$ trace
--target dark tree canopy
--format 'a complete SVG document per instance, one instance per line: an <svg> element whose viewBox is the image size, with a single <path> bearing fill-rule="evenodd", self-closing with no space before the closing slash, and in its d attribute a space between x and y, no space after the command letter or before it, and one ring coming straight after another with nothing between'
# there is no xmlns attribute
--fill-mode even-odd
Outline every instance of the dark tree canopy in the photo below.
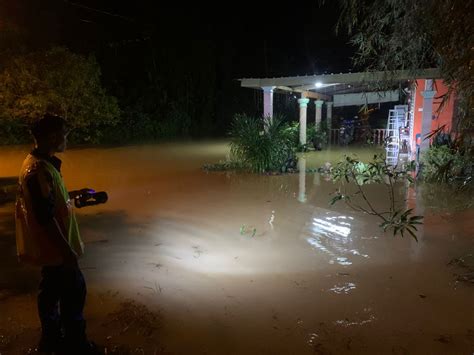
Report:
<svg viewBox="0 0 474 355"><path fill-rule="evenodd" d="M358 66L370 70L392 71L402 69L411 70L414 74L417 69L435 67L439 67L443 78L449 87L449 94L455 93L461 103L461 115L468 119L462 120L469 127L472 123L474 84L474 1L442 0L340 0L342 12L337 29L345 28L352 37L351 41L357 51L353 62Z"/></svg>
<svg viewBox="0 0 474 355"><path fill-rule="evenodd" d="M120 113L116 98L107 94L100 81L100 68L93 56L85 57L73 53L62 47L56 47L49 50L34 52L23 55L14 55L6 64L0 74L0 118L6 125L10 121L14 121L18 124L26 126L47 113L52 113L64 117L73 128L89 130L91 134L85 136L86 140L94 139L93 129L102 125L112 125L116 123Z"/></svg>

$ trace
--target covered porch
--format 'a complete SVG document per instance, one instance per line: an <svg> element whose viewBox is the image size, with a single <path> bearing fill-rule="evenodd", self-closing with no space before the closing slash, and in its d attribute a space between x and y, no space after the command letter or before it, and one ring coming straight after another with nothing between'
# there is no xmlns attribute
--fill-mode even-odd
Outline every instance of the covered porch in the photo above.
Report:
<svg viewBox="0 0 474 355"><path fill-rule="evenodd" d="M412 72L400 70L392 73L384 72L364 72L314 75L271 78L249 78L239 79L242 87L255 89L263 91L263 116L266 121L271 121L274 113L273 93L283 93L300 96L297 101L299 106L299 140L302 145L307 143L306 132L308 124L314 124L318 127L321 122L325 121L330 137L330 142L334 142L339 130L333 128L333 109L340 107L369 105L402 101L400 90L395 87L401 85L409 88L407 93L409 98L413 97L413 85L409 85L414 76ZM431 85L433 79L439 78L439 69L425 69L416 73L417 80L425 80L426 84L423 93L423 105L424 110L422 127L427 128L422 132L423 136L429 133L428 127L431 122L433 99L435 92ZM372 133L375 144L382 144L387 135L386 129L374 129ZM394 90L377 90L377 83L388 78L394 83ZM414 108L409 105L407 121L407 126L413 129ZM311 103L315 105L315 111L314 118L307 118L308 107ZM410 142L410 146L415 146L416 142ZM325 109L325 117L323 117L323 105Z"/></svg>

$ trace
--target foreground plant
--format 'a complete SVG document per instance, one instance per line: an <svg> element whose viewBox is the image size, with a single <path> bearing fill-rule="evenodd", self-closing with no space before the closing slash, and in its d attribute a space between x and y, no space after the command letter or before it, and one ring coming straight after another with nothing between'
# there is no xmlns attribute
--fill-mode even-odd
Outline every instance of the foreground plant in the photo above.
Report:
<svg viewBox="0 0 474 355"><path fill-rule="evenodd" d="M415 181L411 175L415 167L414 162L411 162L408 167L401 168L388 165L382 155L375 155L372 161L366 163L362 162L355 157L346 157L331 169L330 174L333 181L338 183L339 187L330 202L331 206L338 201L344 201L348 206L354 210L378 217L381 221L380 226L384 231L392 230L394 236L399 234L403 237L407 233L411 235L415 240L418 240L416 235L417 229L416 225L422 224L423 216L413 215L413 209L407 209L400 207L395 198L395 184L402 182L407 182L411 184ZM379 184L385 186L389 207L389 211L381 211L375 208L373 203L368 196L366 190L366 186L372 184ZM354 187L355 185L355 191L348 191Z"/></svg>
<svg viewBox="0 0 474 355"><path fill-rule="evenodd" d="M471 136L464 133L456 134L454 139L452 139L453 134L445 132L445 126L442 126L428 134L425 139L431 139L431 147L421 156L421 176L425 182L445 183L462 188L472 183L472 177L474 169L474 145Z"/></svg>

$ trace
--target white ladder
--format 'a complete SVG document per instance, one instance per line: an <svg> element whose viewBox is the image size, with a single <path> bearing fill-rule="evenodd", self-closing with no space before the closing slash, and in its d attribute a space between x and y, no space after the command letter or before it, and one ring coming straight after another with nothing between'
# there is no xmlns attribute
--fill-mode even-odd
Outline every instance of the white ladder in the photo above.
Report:
<svg viewBox="0 0 474 355"><path fill-rule="evenodd" d="M411 119L411 110L409 109L409 105L395 105L394 110L402 111L404 116L403 121L399 121L400 126L399 127L399 161L401 158L408 159L411 150L410 143L411 132L410 125L412 124Z"/></svg>
<svg viewBox="0 0 474 355"><path fill-rule="evenodd" d="M385 142L386 158L387 164L394 166L397 165L399 156L400 148L400 128L405 127L406 115L406 109L404 105L400 105L389 111L389 113L385 138Z"/></svg>

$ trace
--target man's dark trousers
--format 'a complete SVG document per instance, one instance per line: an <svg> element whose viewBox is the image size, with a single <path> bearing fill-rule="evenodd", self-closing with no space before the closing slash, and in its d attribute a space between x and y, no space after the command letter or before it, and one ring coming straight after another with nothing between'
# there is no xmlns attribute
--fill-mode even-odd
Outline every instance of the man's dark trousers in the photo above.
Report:
<svg viewBox="0 0 474 355"><path fill-rule="evenodd" d="M62 330L64 330L65 343L69 345L81 345L86 342L85 333L85 324L83 313L86 295L86 284L82 272L77 265L61 265L57 266L43 266L41 273L42 277L39 288L38 301L38 307L39 315L42 327L42 337L40 343L47 347L55 347L62 341Z"/></svg>

